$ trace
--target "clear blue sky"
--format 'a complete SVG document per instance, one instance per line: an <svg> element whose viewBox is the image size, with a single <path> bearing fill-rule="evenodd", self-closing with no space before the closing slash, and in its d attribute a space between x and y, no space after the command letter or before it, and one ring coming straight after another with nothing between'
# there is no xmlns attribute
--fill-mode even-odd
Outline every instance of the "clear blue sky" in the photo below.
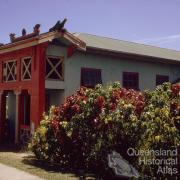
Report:
<svg viewBox="0 0 180 180"><path fill-rule="evenodd" d="M62 20L66 17L68 20L65 26L70 32L84 32L118 39L143 43L178 50L180 50L180 0L0 0L0 42L5 43L9 42L9 33L15 33L18 37L21 33L22 28L26 28L27 32L31 32L34 25L37 23L41 23L41 32L45 32L56 23L57 20Z"/></svg>

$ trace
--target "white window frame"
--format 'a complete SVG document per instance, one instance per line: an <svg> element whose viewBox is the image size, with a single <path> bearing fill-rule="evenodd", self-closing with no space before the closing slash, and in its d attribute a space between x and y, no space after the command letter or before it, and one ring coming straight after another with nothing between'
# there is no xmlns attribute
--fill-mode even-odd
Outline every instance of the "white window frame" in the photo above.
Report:
<svg viewBox="0 0 180 180"><path fill-rule="evenodd" d="M49 73L47 74L45 74L45 79L47 80L60 81L58 80L63 81L64 81L64 57L60 56L46 56L45 69L45 73L46 71L46 67L47 61L51 67L51 69ZM61 60L54 66L49 59L49 58L53 58ZM54 72L58 75L59 79L53 79L48 77ZM61 63L62 65L62 77L61 75L56 69L56 67L58 67Z"/></svg>
<svg viewBox="0 0 180 180"><path fill-rule="evenodd" d="M21 80L23 81L27 81L31 80L32 76L32 57L28 56L27 57L23 57L21 60ZM24 79L24 77L26 73L27 71L30 77L30 79ZM25 62L23 61L26 59L30 59L30 61L28 65L26 66ZM31 66L31 72L29 72L28 67L29 69L30 64ZM25 71L23 73L23 65L25 67Z"/></svg>
<svg viewBox="0 0 180 180"><path fill-rule="evenodd" d="M17 60L15 59L16 60L11 60L3 61L3 80L5 82L16 82L17 80ZM8 63L12 62L14 63L12 67L10 68L8 64ZM12 70L14 67L15 65L15 74L12 74ZM8 79L11 74L13 78L13 80L8 80ZM7 74L7 69L9 69L9 71L10 71L8 75ZM5 63L6 65L6 67L4 67Z"/></svg>

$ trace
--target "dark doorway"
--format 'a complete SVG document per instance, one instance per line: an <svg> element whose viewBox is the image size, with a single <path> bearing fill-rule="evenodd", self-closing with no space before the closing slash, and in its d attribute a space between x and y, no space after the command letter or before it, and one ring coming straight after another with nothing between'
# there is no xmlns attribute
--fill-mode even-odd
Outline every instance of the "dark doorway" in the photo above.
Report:
<svg viewBox="0 0 180 180"><path fill-rule="evenodd" d="M6 142L15 142L15 134L16 118L16 97L13 91L8 91L6 94L6 111L5 128L5 138Z"/></svg>

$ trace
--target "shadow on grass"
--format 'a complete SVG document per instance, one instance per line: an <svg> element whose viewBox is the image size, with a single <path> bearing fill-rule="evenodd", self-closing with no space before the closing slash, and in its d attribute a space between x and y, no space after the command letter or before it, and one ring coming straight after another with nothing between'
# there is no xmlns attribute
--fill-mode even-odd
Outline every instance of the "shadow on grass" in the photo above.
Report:
<svg viewBox="0 0 180 180"><path fill-rule="evenodd" d="M35 168L39 168L43 169L48 172L51 173L59 173L69 175L69 176L79 178L79 180L120 180L120 179L124 180L128 180L130 178L123 178L115 177L113 172L111 171L107 173L102 175L103 174L91 173L93 172L88 172L81 170L76 170L65 168L61 168L60 166L56 165L51 165L48 163L44 161L37 160L34 155L29 155L23 158L23 163L26 164L33 166Z"/></svg>
<svg viewBox="0 0 180 180"><path fill-rule="evenodd" d="M95 174L84 172L83 170L79 170L79 171L67 168L61 168L60 166L56 165L51 165L48 163L43 161L37 160L33 155L29 155L24 157L23 158L22 162L25 164L30 165L35 168L39 168L44 170L50 173L59 173L69 175L71 177L75 177L80 179L78 180L84 180L86 179L91 180L100 179L102 178L98 178Z"/></svg>
<svg viewBox="0 0 180 180"><path fill-rule="evenodd" d="M58 165L51 165L51 164L44 161L37 160L33 154L29 154L25 151L24 151L25 149L18 145L16 145L12 143L6 143L2 144L1 142L0 147L0 152L7 152L20 153L25 152L22 157L21 162L26 165L30 165L26 168L34 170L33 169L37 171L37 168L41 169L49 173L56 174L60 173L61 174L67 175L70 177L75 177L80 179L78 180L111 180L122 179L120 178L116 178L111 174L110 176L108 175L107 174L102 176L102 173L101 175L97 173L88 172L81 169L76 170L68 168L62 168Z"/></svg>
<svg viewBox="0 0 180 180"><path fill-rule="evenodd" d="M21 151L21 147L20 146L13 143L7 142L9 143L5 142L7 143L0 143L0 152L20 152Z"/></svg>

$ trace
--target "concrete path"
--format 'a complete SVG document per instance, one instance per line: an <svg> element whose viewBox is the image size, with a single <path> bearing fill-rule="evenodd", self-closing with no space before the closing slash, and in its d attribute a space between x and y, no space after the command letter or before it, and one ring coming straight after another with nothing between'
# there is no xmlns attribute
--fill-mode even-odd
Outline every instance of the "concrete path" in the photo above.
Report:
<svg viewBox="0 0 180 180"><path fill-rule="evenodd" d="M42 179L38 177L25 172L12 167L10 167L0 163L0 180L42 180Z"/></svg>

